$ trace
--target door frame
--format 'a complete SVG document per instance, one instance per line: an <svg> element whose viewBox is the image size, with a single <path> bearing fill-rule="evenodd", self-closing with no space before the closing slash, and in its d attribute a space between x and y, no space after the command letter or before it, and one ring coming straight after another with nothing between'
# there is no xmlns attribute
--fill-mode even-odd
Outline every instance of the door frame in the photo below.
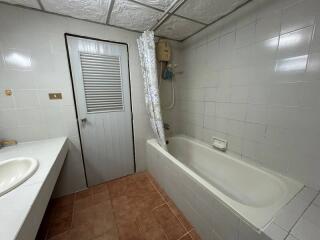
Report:
<svg viewBox="0 0 320 240"><path fill-rule="evenodd" d="M77 124L77 128L80 142L80 146L85 177L87 187L88 187L88 183L86 170L86 166L85 164L83 151L82 142L80 131L80 127L78 119L79 114L78 116L77 104L75 96L75 92L72 73L71 63L69 51L67 38L68 36L73 37L98 41L109 43L113 43L118 44L125 45L127 50L128 60L127 65L128 63L128 69L129 91L130 109L131 113L131 117L132 139L132 143L133 141L132 148L133 148L134 174L136 171L136 163L135 142L135 138L133 124L133 108L132 106L131 79L129 59L130 59L128 43L108 40L91 37L80 35L73 34L69 33L64 33L65 44L67 55L70 78L72 86L72 89L74 105L76 116Z"/></svg>

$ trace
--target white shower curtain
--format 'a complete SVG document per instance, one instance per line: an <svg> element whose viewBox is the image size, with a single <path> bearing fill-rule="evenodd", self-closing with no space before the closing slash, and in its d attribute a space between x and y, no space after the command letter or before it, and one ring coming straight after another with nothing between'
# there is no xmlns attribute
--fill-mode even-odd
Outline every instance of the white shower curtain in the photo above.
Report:
<svg viewBox="0 0 320 240"><path fill-rule="evenodd" d="M145 94L145 100L146 106L150 121L152 129L157 139L159 144L162 148L167 149L164 132L162 117L161 112L157 73L156 60L155 50L154 33L153 31L145 31L142 35L137 41L144 82Z"/></svg>

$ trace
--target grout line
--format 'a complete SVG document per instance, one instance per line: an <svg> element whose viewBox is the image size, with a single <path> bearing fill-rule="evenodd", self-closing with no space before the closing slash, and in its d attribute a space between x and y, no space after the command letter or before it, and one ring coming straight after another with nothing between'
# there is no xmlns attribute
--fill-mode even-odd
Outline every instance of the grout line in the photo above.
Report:
<svg viewBox="0 0 320 240"><path fill-rule="evenodd" d="M153 187L158 193L161 197L164 202L166 203L167 202L165 198L161 193L154 183L153 184L153 180L149 175L149 173L147 173L147 178L148 176L149 180L151 183Z"/></svg>
<svg viewBox="0 0 320 240"><path fill-rule="evenodd" d="M188 235L189 233L190 232L186 232L186 233L181 236L181 237L176 240L179 240L183 238L183 237Z"/></svg>
<svg viewBox="0 0 320 240"><path fill-rule="evenodd" d="M166 202L164 203L163 203L157 206L150 210L153 211L167 204Z"/></svg>
<svg viewBox="0 0 320 240"><path fill-rule="evenodd" d="M185 225L184 227L184 225L177 215L174 213L172 209L169 205L168 203L168 207L172 213L177 219L182 226L185 230L187 233L188 231L186 227ZM192 227L193 230L193 226L189 223ZM178 210L180 211L179 208Z"/></svg>
<svg viewBox="0 0 320 240"><path fill-rule="evenodd" d="M168 203L168 201L165 201L165 203L151 210L153 211L153 210L158 208L164 205L167 205L170 211L175 217L183 228L187 233L182 236L182 237L188 233L194 229L192 225L189 223L189 219L188 222L192 227L192 229L188 232L188 229L184 225L180 219L174 212ZM148 174L148 178L151 179L150 175L149 177L149 172ZM162 196L164 198L160 192L159 191L160 196ZM151 180L152 185L155 185L152 182ZM176 207L178 209L179 213L181 211ZM179 240L181 238L180 236Z"/></svg>
<svg viewBox="0 0 320 240"><path fill-rule="evenodd" d="M298 222L309 208L313 203L316 198L320 195L320 193L317 193L319 194L315 194L317 195L312 199L308 205L301 214L290 229L289 228L288 234L290 235L291 232Z"/></svg>
<svg viewBox="0 0 320 240"><path fill-rule="evenodd" d="M109 24L111 16L114 6L115 0L111 0L108 11L107 16L106 24Z"/></svg>
<svg viewBox="0 0 320 240"><path fill-rule="evenodd" d="M140 2L136 0L129 0L129 1L145 7L152 9L156 11L163 12L166 10L162 9L146 4L142 2ZM204 26L208 25L207 23L200 21L198 21L198 20L183 16L179 14L175 14L177 13L173 14L173 16L179 17L184 19L187 20L191 21L195 23L201 24L202 25L206 25Z"/></svg>
<svg viewBox="0 0 320 240"><path fill-rule="evenodd" d="M190 38L199 33L208 27L214 24L227 17L241 8L253 1L254 0L248 0L246 1L241 4L240 4L233 9L221 16L216 19L207 25L203 28L197 31L185 38L179 41L181 41L182 42Z"/></svg>

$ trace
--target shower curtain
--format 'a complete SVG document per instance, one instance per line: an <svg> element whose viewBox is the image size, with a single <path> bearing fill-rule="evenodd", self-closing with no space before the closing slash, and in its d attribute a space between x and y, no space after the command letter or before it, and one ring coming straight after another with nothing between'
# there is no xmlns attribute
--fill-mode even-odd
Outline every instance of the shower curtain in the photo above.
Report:
<svg viewBox="0 0 320 240"><path fill-rule="evenodd" d="M162 117L161 112L158 84L155 49L154 32L152 31L145 31L142 35L137 41L138 45L140 60L143 76L144 82L145 96L145 100L146 106L150 121L152 129L156 137L159 144L162 148L167 149L164 132Z"/></svg>

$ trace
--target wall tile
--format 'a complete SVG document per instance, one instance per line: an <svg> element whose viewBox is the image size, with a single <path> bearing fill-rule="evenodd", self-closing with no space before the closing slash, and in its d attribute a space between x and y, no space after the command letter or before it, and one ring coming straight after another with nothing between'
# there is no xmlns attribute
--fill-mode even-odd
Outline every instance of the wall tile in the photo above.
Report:
<svg viewBox="0 0 320 240"><path fill-rule="evenodd" d="M267 106L263 104L252 104L248 105L248 106L246 118L247 123L248 122L255 123L259 123L266 124L267 108Z"/></svg>
<svg viewBox="0 0 320 240"><path fill-rule="evenodd" d="M214 102L205 102L205 115L210 116L211 116L215 115L216 109L216 103Z"/></svg>
<svg viewBox="0 0 320 240"><path fill-rule="evenodd" d="M39 107L39 101L37 95L37 91L35 90L17 90L14 92L15 104L17 108L34 107Z"/></svg>
<svg viewBox="0 0 320 240"><path fill-rule="evenodd" d="M313 240L318 239L320 232L320 207L313 205L311 205L303 215L302 217L294 227L291 232L291 234L299 239L304 240Z"/></svg>
<svg viewBox="0 0 320 240"><path fill-rule="evenodd" d="M17 126L17 120L19 120L17 116L18 115L15 109L7 109L5 110L0 110L0 116L1 116L0 120L0 124L1 128L15 128L13 127Z"/></svg>
<svg viewBox="0 0 320 240"><path fill-rule="evenodd" d="M308 59L307 70L306 69L307 73L307 79L312 80L320 80L320 53L312 53L314 54L310 54Z"/></svg>
<svg viewBox="0 0 320 240"><path fill-rule="evenodd" d="M266 229L264 232L270 239L275 240L284 240L286 237L288 233L286 231L275 224L271 223Z"/></svg>
<svg viewBox="0 0 320 240"><path fill-rule="evenodd" d="M319 52L320 50L320 16L316 16L316 22L315 29L313 37L311 44L311 52Z"/></svg>
<svg viewBox="0 0 320 240"><path fill-rule="evenodd" d="M316 9L314 7L314 3L313 5L309 4L306 4L307 1L299 1L298 3L288 7L283 10L281 33L284 33L296 30L304 27L309 26L314 24L315 18Z"/></svg>
<svg viewBox="0 0 320 240"><path fill-rule="evenodd" d="M309 48L313 30L313 26L309 27L308 27L288 33L280 36L279 45L278 59L284 59L308 55Z"/></svg>
<svg viewBox="0 0 320 240"><path fill-rule="evenodd" d="M251 23L244 27L240 28L237 29L236 34L236 48L239 48L244 47L253 43L255 38L256 25L255 21L254 23Z"/></svg>
<svg viewBox="0 0 320 240"><path fill-rule="evenodd" d="M9 109L14 108L15 105L14 96L6 96L5 94L5 90L3 89L1 89L0 96L0 109Z"/></svg>
<svg viewBox="0 0 320 240"><path fill-rule="evenodd" d="M249 11L246 15L242 11L223 21L219 30L206 31L206 37L188 45L184 48L182 57L188 64L183 66L185 72L181 85L177 90L182 99L203 102L205 118L202 132L198 123L192 123L192 117L186 115L178 110L177 116L181 116L188 121L188 125L184 125L182 133L193 132L201 132L202 140L210 143L213 135L219 136L229 141L230 154L238 153L244 156L244 160L251 160L259 163L268 168L279 172L320 190L320 178L314 169L320 170L319 155L315 144L320 133L319 127L320 113L318 109L320 85L320 58L318 53L319 17L319 1L313 0L283 0L279 1L260 1L253 11ZM207 62L206 74L191 75L192 69L203 70L194 63L195 56L202 62ZM203 88L203 98L197 93ZM199 47L198 56L194 53Z"/></svg>
<svg viewBox="0 0 320 240"><path fill-rule="evenodd" d="M270 38L261 42L256 43L254 47L254 59L255 65L259 65L263 66L270 65L274 65L276 57L276 55L278 47L279 37L273 37L275 38Z"/></svg>
<svg viewBox="0 0 320 240"><path fill-rule="evenodd" d="M248 86L235 86L230 89L231 93L230 94L230 102L233 103L246 103L248 100L249 89Z"/></svg>
<svg viewBox="0 0 320 240"><path fill-rule="evenodd" d="M274 223L279 226L288 231L292 228L297 221L302 215L316 195L316 191L312 193L312 190L308 189L303 189L294 199L290 201L290 203L283 208L280 213L276 217Z"/></svg>
<svg viewBox="0 0 320 240"><path fill-rule="evenodd" d="M256 41L262 41L268 39L273 38L278 36L280 32L280 28L281 18L280 12L272 12L268 15L258 19L256 25L256 36L255 34Z"/></svg>

